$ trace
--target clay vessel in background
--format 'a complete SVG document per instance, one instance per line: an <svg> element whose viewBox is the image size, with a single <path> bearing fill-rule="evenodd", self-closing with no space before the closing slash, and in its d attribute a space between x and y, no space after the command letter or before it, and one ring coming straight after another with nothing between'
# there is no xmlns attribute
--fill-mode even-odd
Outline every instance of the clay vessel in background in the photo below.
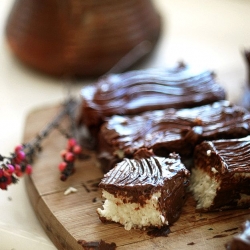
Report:
<svg viewBox="0 0 250 250"><path fill-rule="evenodd" d="M148 41L152 50L156 43L159 37L161 24L159 15L150 0L127 0L123 1L115 0L16 0L8 18L6 28L6 35L8 44L15 55L24 63L40 71L54 76L71 75L83 77L90 76L99 76L110 70L115 64L138 44L144 41Z"/></svg>

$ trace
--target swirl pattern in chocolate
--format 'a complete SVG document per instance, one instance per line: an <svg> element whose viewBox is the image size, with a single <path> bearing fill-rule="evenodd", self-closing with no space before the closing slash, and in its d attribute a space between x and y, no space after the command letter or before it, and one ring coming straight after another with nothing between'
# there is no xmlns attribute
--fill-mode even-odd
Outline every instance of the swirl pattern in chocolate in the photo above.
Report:
<svg viewBox="0 0 250 250"><path fill-rule="evenodd" d="M158 187L164 185L164 180L172 178L179 173L185 174L188 173L184 166L181 162L179 156L175 154L171 154L169 158L160 157L152 156L148 158L136 159L128 159L126 158L121 162L114 168L104 176L104 178L100 184L100 187L104 186L114 186L123 190L127 190L133 187L139 190L147 188L147 186L153 186Z"/></svg>
<svg viewBox="0 0 250 250"><path fill-rule="evenodd" d="M129 212L130 217L134 212L136 216L143 216L139 211L148 207L147 213L159 214L162 220L157 226L158 227L171 224L179 218L183 205L186 199L186 188L189 183L189 177L190 173L181 162L179 155L173 153L167 158L152 156L148 158L134 159L125 159L119 163L105 175L99 185L106 193L110 193L106 197L113 197L116 209L124 205L132 204L136 206L136 208ZM102 210L99 210L101 217L103 216ZM150 206L153 202L155 205ZM124 219L119 221L121 222L125 220ZM105 220L103 217L101 220ZM156 226L152 224L151 226Z"/></svg>
<svg viewBox="0 0 250 250"><path fill-rule="evenodd" d="M212 165L204 165L203 168L207 171L211 171L210 166L213 165L214 169L219 173L224 174L229 173L227 174L234 173L232 174L239 173L250 173L250 136L245 137L237 139L226 140L206 141L197 146L195 156L197 162L201 158L207 158L207 151L211 152L210 153L211 164Z"/></svg>
<svg viewBox="0 0 250 250"><path fill-rule="evenodd" d="M225 91L215 80L214 73L207 71L195 70L182 64L177 67L165 69L151 69L131 71L121 74L111 74L103 77L94 85L83 88L81 92L82 102L80 121L88 126L98 126L105 118L116 114L121 115L126 115L137 114L145 111L152 110L170 108L188 108L210 103L225 99Z"/></svg>
<svg viewBox="0 0 250 250"><path fill-rule="evenodd" d="M147 148L152 150L157 155L165 156L173 151L184 157L191 156L196 145L202 141L209 140L244 137L250 134L250 115L248 111L243 108L231 104L227 101L221 101L213 104L187 109L183 109L177 110L173 109L169 109L146 112L140 115L134 116L114 116L101 126L99 138L99 153L107 152L105 154L111 158L115 155L121 158L123 157L133 157L133 155L139 148Z"/></svg>

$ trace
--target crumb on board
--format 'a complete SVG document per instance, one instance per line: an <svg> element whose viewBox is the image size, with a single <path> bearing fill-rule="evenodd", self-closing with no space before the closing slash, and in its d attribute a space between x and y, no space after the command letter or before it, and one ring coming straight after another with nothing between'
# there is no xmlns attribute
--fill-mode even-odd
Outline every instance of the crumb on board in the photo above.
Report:
<svg viewBox="0 0 250 250"><path fill-rule="evenodd" d="M77 191L77 189L73 187L70 187L66 189L64 193L64 195L68 195L72 193L76 193Z"/></svg>

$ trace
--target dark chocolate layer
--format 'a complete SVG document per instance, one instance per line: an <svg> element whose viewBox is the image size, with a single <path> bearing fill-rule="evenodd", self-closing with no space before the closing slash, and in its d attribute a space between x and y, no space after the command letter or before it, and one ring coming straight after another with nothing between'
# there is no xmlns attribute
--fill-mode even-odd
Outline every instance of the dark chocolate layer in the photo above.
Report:
<svg viewBox="0 0 250 250"><path fill-rule="evenodd" d="M156 155L165 156L172 152L176 152L183 157L191 157L195 146L204 140L244 137L250 133L250 115L247 110L231 104L227 101L221 101L210 105L206 105L194 108L177 110L171 109L147 112L136 116L114 116L101 126L98 145L99 145L100 158L109 169L112 163L124 157L132 158L134 154L138 149L143 148L152 149Z"/></svg>
<svg viewBox="0 0 250 250"><path fill-rule="evenodd" d="M152 156L148 158L136 159L125 159L119 163L111 170L106 174L98 186L115 196L122 197L124 203L138 203L143 206L153 193L160 192L161 196L158 200L160 209L163 215L171 225L179 217L182 207L185 201L185 191L189 181L189 172L181 162L178 154L170 154L169 158L167 158Z"/></svg>
<svg viewBox="0 0 250 250"><path fill-rule="evenodd" d="M145 111L152 110L170 108L188 108L210 103L225 99L225 92L223 88L216 83L213 72L207 71L195 70L180 63L178 67L166 69L151 69L131 71L121 74L113 74L102 77L95 85L83 88L81 92L82 100L82 105L80 113L80 123L85 123L88 127L99 126L105 118L116 114L121 115L126 115L137 114Z"/></svg>
<svg viewBox="0 0 250 250"><path fill-rule="evenodd" d="M205 141L195 147L194 157L195 167L201 169L212 178L214 178L219 184L216 195L211 206L206 210L208 211L238 208L246 208L250 207L250 136L239 139L211 141Z"/></svg>
<svg viewBox="0 0 250 250"><path fill-rule="evenodd" d="M219 174L216 178L222 178L221 174L250 173L250 136L245 137L237 139L232 139L209 141L205 141L200 144L196 146L194 154L195 160L198 166L202 166L202 168L207 172L211 172L211 166L213 166ZM206 160L209 161L209 164L203 164L201 163ZM250 175L249 178L250 181Z"/></svg>

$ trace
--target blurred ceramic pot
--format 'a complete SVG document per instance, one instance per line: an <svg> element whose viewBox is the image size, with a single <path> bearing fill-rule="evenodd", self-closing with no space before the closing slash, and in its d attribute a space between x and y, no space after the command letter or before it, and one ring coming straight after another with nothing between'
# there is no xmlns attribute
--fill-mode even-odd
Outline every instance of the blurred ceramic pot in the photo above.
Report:
<svg viewBox="0 0 250 250"><path fill-rule="evenodd" d="M143 41L147 41L154 47L159 37L161 25L160 17L150 0L128 0L124 1L108 0L16 0L11 10L6 27L6 33L7 41L15 55L23 62L30 66L47 74L58 76L66 75L83 76L98 76L105 73L132 49L137 45Z"/></svg>

